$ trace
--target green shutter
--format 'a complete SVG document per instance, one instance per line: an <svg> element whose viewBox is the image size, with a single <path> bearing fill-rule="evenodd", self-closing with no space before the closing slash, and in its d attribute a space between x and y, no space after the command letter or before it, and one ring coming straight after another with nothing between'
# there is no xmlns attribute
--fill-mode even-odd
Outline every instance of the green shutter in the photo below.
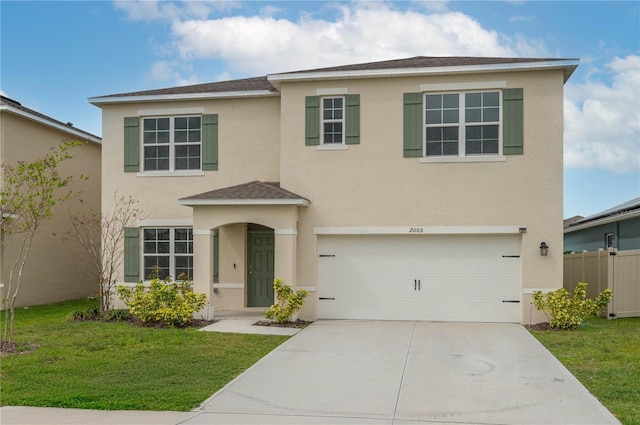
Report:
<svg viewBox="0 0 640 425"><path fill-rule="evenodd" d="M505 89L503 92L503 155L523 154L523 88L516 88L514 89Z"/></svg>
<svg viewBox="0 0 640 425"><path fill-rule="evenodd" d="M320 145L320 100L319 96L307 96L305 99L305 145Z"/></svg>
<svg viewBox="0 0 640 425"><path fill-rule="evenodd" d="M213 234L213 283L219 283L219 233L218 229L214 229Z"/></svg>
<svg viewBox="0 0 640 425"><path fill-rule="evenodd" d="M140 142L139 121L139 117L124 117L124 172L136 172L140 171L139 161L140 149Z"/></svg>
<svg viewBox="0 0 640 425"><path fill-rule="evenodd" d="M360 94L345 95L345 121L346 119L345 128L345 144L360 144Z"/></svg>
<svg viewBox="0 0 640 425"><path fill-rule="evenodd" d="M138 282L140 279L139 236L139 228L125 228L124 237L124 278L125 282Z"/></svg>
<svg viewBox="0 0 640 425"><path fill-rule="evenodd" d="M218 114L208 114L202 116L202 170L218 170Z"/></svg>
<svg viewBox="0 0 640 425"><path fill-rule="evenodd" d="M404 93L404 110L403 133L404 157L423 157L423 93Z"/></svg>

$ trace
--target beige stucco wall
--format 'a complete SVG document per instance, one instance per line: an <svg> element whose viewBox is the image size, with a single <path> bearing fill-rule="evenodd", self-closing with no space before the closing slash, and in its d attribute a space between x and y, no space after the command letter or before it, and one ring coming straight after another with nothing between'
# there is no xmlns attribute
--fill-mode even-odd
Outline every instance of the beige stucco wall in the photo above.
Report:
<svg viewBox="0 0 640 425"><path fill-rule="evenodd" d="M282 84L282 132L281 155L281 183L283 187L311 200L311 206L300 213L299 235L298 286L313 286L317 285L317 237L313 232L314 227L427 226L519 226L528 228L522 239L522 286L524 294L531 288L559 288L562 284L562 180L563 76L561 71L453 76L369 79ZM420 92L420 84L464 83L505 80L507 88L524 88L524 155L506 156L506 162L460 163L420 163L419 158L403 158L403 92ZM360 145L350 145L348 150L322 151L304 144L304 96L315 95L318 88L347 88L350 94L360 94ZM549 257L539 256L539 245L543 240L550 246ZM529 296L523 295L523 321L529 317ZM310 305L306 309L313 315L316 306Z"/></svg>
<svg viewBox="0 0 640 425"><path fill-rule="evenodd" d="M89 256L74 240L63 241L62 234L70 229L70 213L92 209L100 212L100 188L101 176L100 143L89 142L71 150L73 158L60 163L59 170L61 176L73 176L75 181L70 188L81 193L79 197L68 201L57 209L53 218L43 223L34 239L32 247L24 272L20 291L16 299L16 306L28 306L86 297L95 295L98 291L97 277ZM50 149L61 144L64 140L79 141L78 137L73 135L16 115L4 110L0 115L2 159L6 164L13 164L21 160L32 161L49 153ZM10 267L17 257L18 247L18 239L14 237L2 252L3 259L0 274L5 286L2 290L2 299L7 295ZM87 176L89 180L79 180L81 174Z"/></svg>
<svg viewBox="0 0 640 425"><path fill-rule="evenodd" d="M279 166L279 98L211 100L186 102L142 103L129 105L103 106L103 151L102 155L103 173L103 208L108 209L113 202L113 192L137 198L148 219L190 219L192 214L191 208L179 205L177 199L216 189L243 183L254 180L277 181ZM207 171L198 176L140 176L134 172L124 173L123 123L124 117L139 116L141 110L158 110L154 116L165 115L172 116L187 108L204 108L204 114L219 114L219 171Z"/></svg>

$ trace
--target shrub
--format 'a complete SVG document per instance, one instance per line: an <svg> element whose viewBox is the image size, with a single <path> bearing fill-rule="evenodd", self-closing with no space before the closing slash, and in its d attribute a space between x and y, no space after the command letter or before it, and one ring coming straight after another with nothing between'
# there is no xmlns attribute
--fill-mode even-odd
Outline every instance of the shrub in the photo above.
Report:
<svg viewBox="0 0 640 425"><path fill-rule="evenodd" d="M612 291L607 289L598 295L595 300L586 298L586 291L587 283L581 282L575 287L573 297L571 297L567 290L563 288L544 294L540 291L533 292L533 303L537 309L543 311L547 318L551 327L566 330L571 330L575 329L589 316L597 315L607 304L612 298Z"/></svg>
<svg viewBox="0 0 640 425"><path fill-rule="evenodd" d="M117 309L113 309L108 311L103 315L103 320L108 321L112 321L116 322L125 321L129 319L131 315L130 315L128 310Z"/></svg>
<svg viewBox="0 0 640 425"><path fill-rule="evenodd" d="M100 316L99 306L96 304L92 304L92 305L83 310L77 310L73 311L70 315L70 321L84 321L99 320Z"/></svg>
<svg viewBox="0 0 640 425"><path fill-rule="evenodd" d="M161 281L156 274L151 277L150 286L148 292L141 281L134 288L123 286L118 286L117 290L120 297L129 308L130 314L144 323L155 322L162 322L168 325L177 326L184 326L191 323L194 313L201 310L205 306L206 295L193 292L191 282L181 278L178 282L172 282L170 277Z"/></svg>
<svg viewBox="0 0 640 425"><path fill-rule="evenodd" d="M307 291L301 289L294 293L292 287L287 285L284 285L281 279L275 279L273 285L276 295L277 303L270 306L269 310L265 313L265 317L271 319L275 320L279 323L291 321L293 316L300 310L308 293Z"/></svg>

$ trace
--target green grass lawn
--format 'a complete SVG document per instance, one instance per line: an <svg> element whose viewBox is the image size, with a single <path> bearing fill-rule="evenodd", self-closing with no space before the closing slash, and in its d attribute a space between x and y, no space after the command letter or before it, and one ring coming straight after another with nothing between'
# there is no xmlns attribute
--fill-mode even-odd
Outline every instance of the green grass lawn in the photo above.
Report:
<svg viewBox="0 0 640 425"><path fill-rule="evenodd" d="M576 331L532 331L533 335L551 351L584 385L597 398L625 425L640 425L640 318L629 318L613 320L594 318L586 321Z"/></svg>
<svg viewBox="0 0 640 425"><path fill-rule="evenodd" d="M230 334L210 332L200 332L195 329L161 329L137 327L125 323L69 322L68 315L74 310L86 308L91 304L83 300L16 310L15 341L20 348L30 344L37 344L40 348L21 354L14 354L1 359L1 383L0 406L39 406L115 410L164 410L187 411L193 409L227 383L288 338L282 336Z"/></svg>

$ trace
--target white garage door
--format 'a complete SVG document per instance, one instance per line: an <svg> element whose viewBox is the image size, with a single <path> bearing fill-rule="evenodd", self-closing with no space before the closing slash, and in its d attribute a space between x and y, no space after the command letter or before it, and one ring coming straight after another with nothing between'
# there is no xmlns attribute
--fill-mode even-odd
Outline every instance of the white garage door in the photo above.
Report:
<svg viewBox="0 0 640 425"><path fill-rule="evenodd" d="M427 320L444 321L521 322L520 296L520 235L363 235L333 236L321 235L319 239L319 317L329 319Z"/></svg>

